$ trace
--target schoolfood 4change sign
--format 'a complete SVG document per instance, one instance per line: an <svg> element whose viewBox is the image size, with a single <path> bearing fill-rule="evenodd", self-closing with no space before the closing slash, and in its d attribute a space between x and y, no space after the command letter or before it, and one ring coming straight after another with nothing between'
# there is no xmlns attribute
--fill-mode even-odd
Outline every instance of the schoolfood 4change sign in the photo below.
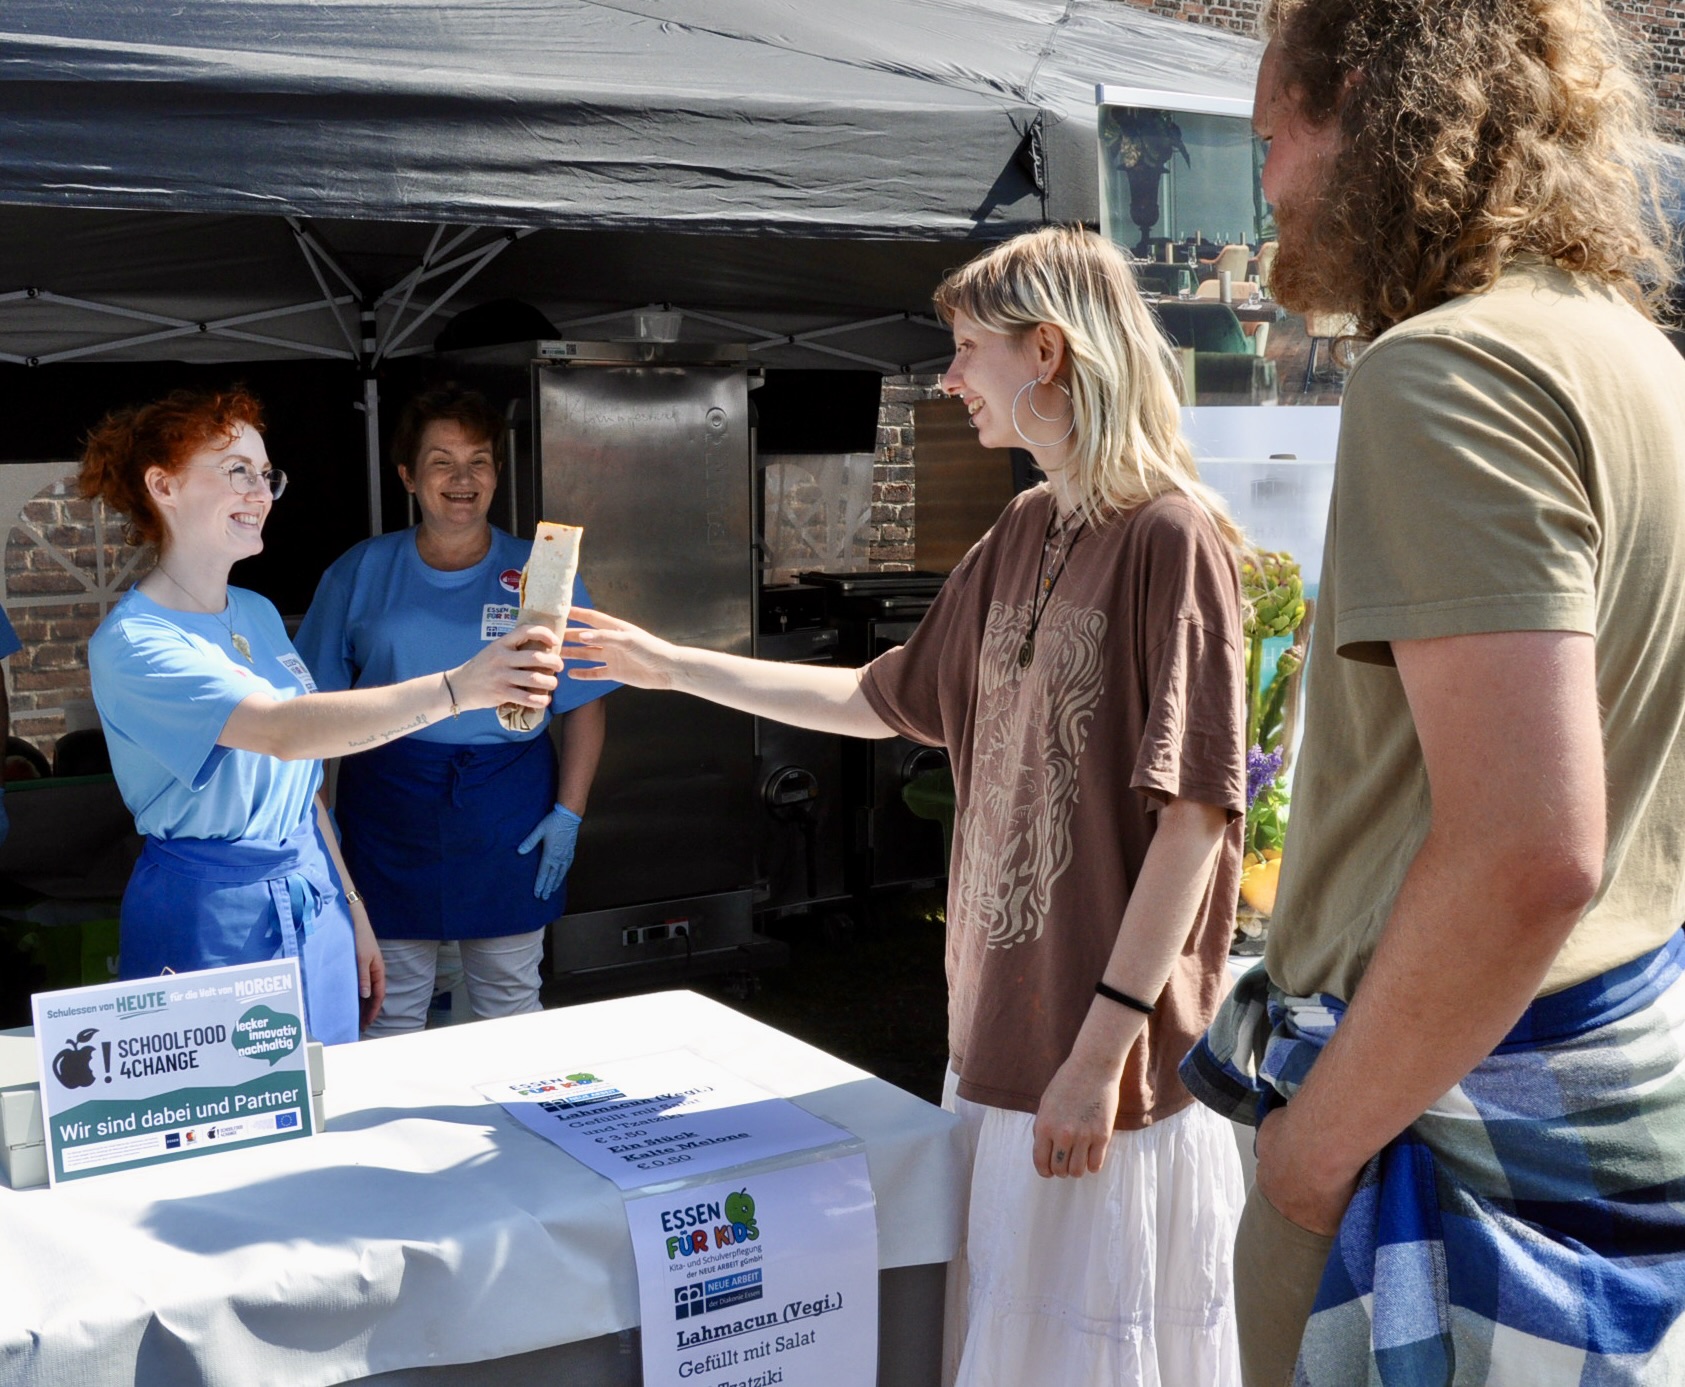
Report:
<svg viewBox="0 0 1685 1387"><path fill-rule="evenodd" d="M313 1132L301 987L296 959L279 960L35 995L33 1002L35 1037L41 1060L43 1113L52 1183L201 1155L211 1151L309 1136Z"/></svg>

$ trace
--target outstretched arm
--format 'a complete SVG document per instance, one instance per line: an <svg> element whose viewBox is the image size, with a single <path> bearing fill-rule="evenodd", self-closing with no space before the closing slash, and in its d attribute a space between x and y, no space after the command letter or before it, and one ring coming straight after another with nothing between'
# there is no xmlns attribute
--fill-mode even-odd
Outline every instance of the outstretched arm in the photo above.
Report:
<svg viewBox="0 0 1685 1387"><path fill-rule="evenodd" d="M584 680L609 679L641 688L681 691L748 713L811 729L865 738L886 738L895 734L865 699L858 670L759 660L675 645L599 610L577 609L571 615L586 626L569 626L564 649L570 657L602 662L597 668L571 669L568 677Z"/></svg>
<svg viewBox="0 0 1685 1387"><path fill-rule="evenodd" d="M455 669L375 688L318 693L281 701L256 693L241 702L230 715L217 742L223 746L293 760L339 756L381 745L435 723L457 711L468 711L511 702L531 707L547 706L562 666L554 632L534 625L516 631L488 645L471 660ZM522 642L539 641L538 649L521 650Z"/></svg>

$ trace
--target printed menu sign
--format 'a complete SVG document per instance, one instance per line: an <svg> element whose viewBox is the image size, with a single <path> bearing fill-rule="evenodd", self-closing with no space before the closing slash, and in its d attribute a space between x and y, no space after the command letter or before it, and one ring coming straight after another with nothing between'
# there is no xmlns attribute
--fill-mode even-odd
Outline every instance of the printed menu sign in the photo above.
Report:
<svg viewBox="0 0 1685 1387"><path fill-rule="evenodd" d="M689 1051L679 1050L588 1068L560 1067L522 1080L478 1086L479 1093L500 1104L520 1122L626 1190L704 1174L755 1161L834 1144L847 1138L847 1132Z"/></svg>
<svg viewBox="0 0 1685 1387"><path fill-rule="evenodd" d="M300 977L296 959L277 960L41 994L33 997L34 1029L41 1067L43 1112L52 1184L226 1149L310 1136L313 1124Z"/></svg>
<svg viewBox="0 0 1685 1387"><path fill-rule="evenodd" d="M643 1382L649 1387L867 1387L876 1381L878 1320L875 1209L865 1155L851 1153L724 1181L626 1200L626 1210L639 1273Z"/></svg>

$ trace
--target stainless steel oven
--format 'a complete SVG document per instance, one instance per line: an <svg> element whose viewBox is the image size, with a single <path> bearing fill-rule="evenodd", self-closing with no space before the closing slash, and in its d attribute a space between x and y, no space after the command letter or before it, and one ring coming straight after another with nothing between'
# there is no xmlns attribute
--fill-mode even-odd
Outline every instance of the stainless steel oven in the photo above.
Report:
<svg viewBox="0 0 1685 1387"><path fill-rule="evenodd" d="M752 537L750 388L758 378L742 347L548 341L463 351L447 358L460 377L484 390L511 420L509 496L517 535L530 535L533 519L560 521L584 527L581 567L595 604L676 642L739 655L752 654L758 564ZM624 688L609 696L606 744L568 883L568 912L551 931L551 971L587 990L675 981L704 972L745 972L783 956L783 948L754 930L755 828L760 815L755 719L703 700Z"/></svg>
<svg viewBox="0 0 1685 1387"><path fill-rule="evenodd" d="M845 902L849 894L847 878L849 815L843 787L844 737L759 718L754 722L758 810L755 839L757 915L768 920ZM784 584L761 589L758 611L756 657L794 663L835 664L839 633L826 621L825 590L807 584Z"/></svg>
<svg viewBox="0 0 1685 1387"><path fill-rule="evenodd" d="M874 740L845 739L843 755L844 790L853 824L846 875L851 894L863 898L883 888L932 885L946 877L946 851L939 823L915 815L906 805L902 791L916 776L948 765L946 750L894 737ZM912 634L944 581L942 574L910 572L871 572L840 574L808 573L801 579L827 591L829 620L838 632L837 663L857 667L904 643Z"/></svg>

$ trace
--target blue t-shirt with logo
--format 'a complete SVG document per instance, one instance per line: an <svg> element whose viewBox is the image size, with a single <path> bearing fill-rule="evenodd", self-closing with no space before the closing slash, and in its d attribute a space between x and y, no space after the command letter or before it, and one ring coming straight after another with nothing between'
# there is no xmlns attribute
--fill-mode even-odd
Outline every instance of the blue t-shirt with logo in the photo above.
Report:
<svg viewBox="0 0 1685 1387"><path fill-rule="evenodd" d="M288 638L280 616L268 600L249 590L229 587L226 611L220 616L165 609L138 590L127 591L90 640L89 659L93 696L103 724L115 778L140 833L160 838L281 839L303 822L322 777L318 760L289 760L216 744L233 709L256 692L282 702L314 690L308 670ZM251 662L235 651L230 630L249 644Z"/></svg>
<svg viewBox="0 0 1685 1387"><path fill-rule="evenodd" d="M486 643L512 631L518 613L520 576L532 545L492 526L492 542L487 556L471 568L454 571L435 570L420 557L413 529L364 540L342 556L325 572L296 639L297 647L321 689L332 690L383 685L454 667L474 657ZM409 735L416 739L451 744L483 744L531 738L544 730L544 725L530 733L511 732L500 724L493 709L480 709L443 720ZM558 716L620 687L611 681L578 682L562 676L549 710ZM592 605L583 581L576 576L572 604L583 609Z"/></svg>
<svg viewBox="0 0 1685 1387"><path fill-rule="evenodd" d="M22 644L4 611L0 609L0 661L8 658L22 649Z"/></svg>

